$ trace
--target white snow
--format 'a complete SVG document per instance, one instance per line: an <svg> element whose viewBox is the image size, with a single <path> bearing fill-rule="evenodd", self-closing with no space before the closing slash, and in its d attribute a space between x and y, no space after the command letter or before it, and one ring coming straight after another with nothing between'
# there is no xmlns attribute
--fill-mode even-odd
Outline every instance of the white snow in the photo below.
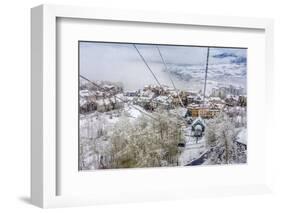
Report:
<svg viewBox="0 0 281 213"><path fill-rule="evenodd" d="M179 164L182 166L186 165L192 161L198 158L204 153L206 152L205 140L204 137L196 142L196 140L194 137L188 136L187 137L189 138L186 138L189 142L190 143L186 143L186 145L184 149L179 158Z"/></svg>
<svg viewBox="0 0 281 213"><path fill-rule="evenodd" d="M124 110L129 113L132 118L136 118L140 116L141 116L142 113L139 111L142 110L139 106L135 105L134 104L132 108L132 106L126 107L128 108ZM140 110L137 110L138 109Z"/></svg>
<svg viewBox="0 0 281 213"><path fill-rule="evenodd" d="M198 122L199 122L203 125L206 126L205 122L204 121L201 117L199 117L195 119L191 125L192 126L196 124Z"/></svg>
<svg viewBox="0 0 281 213"><path fill-rule="evenodd" d="M246 128L242 128L237 135L237 141L239 142L247 145L247 129Z"/></svg>

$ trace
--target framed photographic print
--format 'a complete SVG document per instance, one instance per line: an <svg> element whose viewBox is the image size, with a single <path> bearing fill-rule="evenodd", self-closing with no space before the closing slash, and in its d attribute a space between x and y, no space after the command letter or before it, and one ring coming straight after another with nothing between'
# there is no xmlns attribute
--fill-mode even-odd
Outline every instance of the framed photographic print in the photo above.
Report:
<svg viewBox="0 0 281 213"><path fill-rule="evenodd" d="M232 164L240 164L247 163L247 93L246 89L247 69L247 48L210 47L196 46L120 43L79 41L79 135L79 170L156 167Z"/></svg>
<svg viewBox="0 0 281 213"><path fill-rule="evenodd" d="M269 192L271 180L270 161L270 118L268 110L272 105L272 99L270 94L272 74L272 20L265 19L205 16L194 16L183 14L164 14L135 11L118 11L89 8L44 5L32 9L32 159L31 166L32 170L31 191L32 203L42 207L85 205L102 203L135 202L146 200L162 200L214 195L248 194Z"/></svg>

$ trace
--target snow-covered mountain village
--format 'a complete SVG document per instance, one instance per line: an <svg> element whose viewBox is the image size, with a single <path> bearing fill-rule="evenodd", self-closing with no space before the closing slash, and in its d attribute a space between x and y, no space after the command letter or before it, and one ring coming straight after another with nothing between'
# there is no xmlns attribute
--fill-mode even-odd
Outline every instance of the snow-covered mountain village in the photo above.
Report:
<svg viewBox="0 0 281 213"><path fill-rule="evenodd" d="M133 89L126 86L123 81L101 80L96 80L80 74L79 103L79 123L80 127L79 136L79 170L156 167L177 166L213 165L224 164L239 164L247 162L247 103L246 88L241 85L218 82L217 71L227 70L236 68L245 72L245 66L240 63L209 65L209 79L207 79L207 70L194 68L187 74L192 77L198 72L203 73L202 81L191 82L183 76L187 73L166 63L160 53L164 65L163 72L169 72L170 84L161 83L161 79L154 75L155 84L149 84ZM193 85L197 83L198 87L177 88L176 78L185 80L185 84ZM148 68L153 72L151 67L147 64Z"/></svg>

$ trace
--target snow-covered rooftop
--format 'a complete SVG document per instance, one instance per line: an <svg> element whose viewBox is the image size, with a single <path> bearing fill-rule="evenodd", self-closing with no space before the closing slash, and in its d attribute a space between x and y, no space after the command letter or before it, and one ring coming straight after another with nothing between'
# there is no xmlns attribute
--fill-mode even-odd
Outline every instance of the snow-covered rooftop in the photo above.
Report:
<svg viewBox="0 0 281 213"><path fill-rule="evenodd" d="M206 126L205 122L204 121L201 117L198 117L192 122L191 126L193 126L198 123L200 123L204 126Z"/></svg>

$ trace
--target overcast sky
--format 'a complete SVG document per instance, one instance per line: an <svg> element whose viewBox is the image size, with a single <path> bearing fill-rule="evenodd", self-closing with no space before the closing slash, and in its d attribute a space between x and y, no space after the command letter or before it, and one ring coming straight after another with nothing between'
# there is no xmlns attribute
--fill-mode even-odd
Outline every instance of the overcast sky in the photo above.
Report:
<svg viewBox="0 0 281 213"><path fill-rule="evenodd" d="M130 85L142 86L146 84L152 83L153 79L136 50L132 44L108 43L86 42L80 42L80 74L83 75L92 80L105 80L126 82L131 81ZM205 66L206 62L207 51L207 47L176 46L158 45L164 59L168 64L181 65L192 65ZM233 60L239 58L246 58L246 49L216 48L210 48L210 53L209 64L225 63L229 63ZM138 44L137 47L145 59L151 67L157 74L160 79L165 77L161 72L163 69L163 64L157 49L155 45L142 45Z"/></svg>

